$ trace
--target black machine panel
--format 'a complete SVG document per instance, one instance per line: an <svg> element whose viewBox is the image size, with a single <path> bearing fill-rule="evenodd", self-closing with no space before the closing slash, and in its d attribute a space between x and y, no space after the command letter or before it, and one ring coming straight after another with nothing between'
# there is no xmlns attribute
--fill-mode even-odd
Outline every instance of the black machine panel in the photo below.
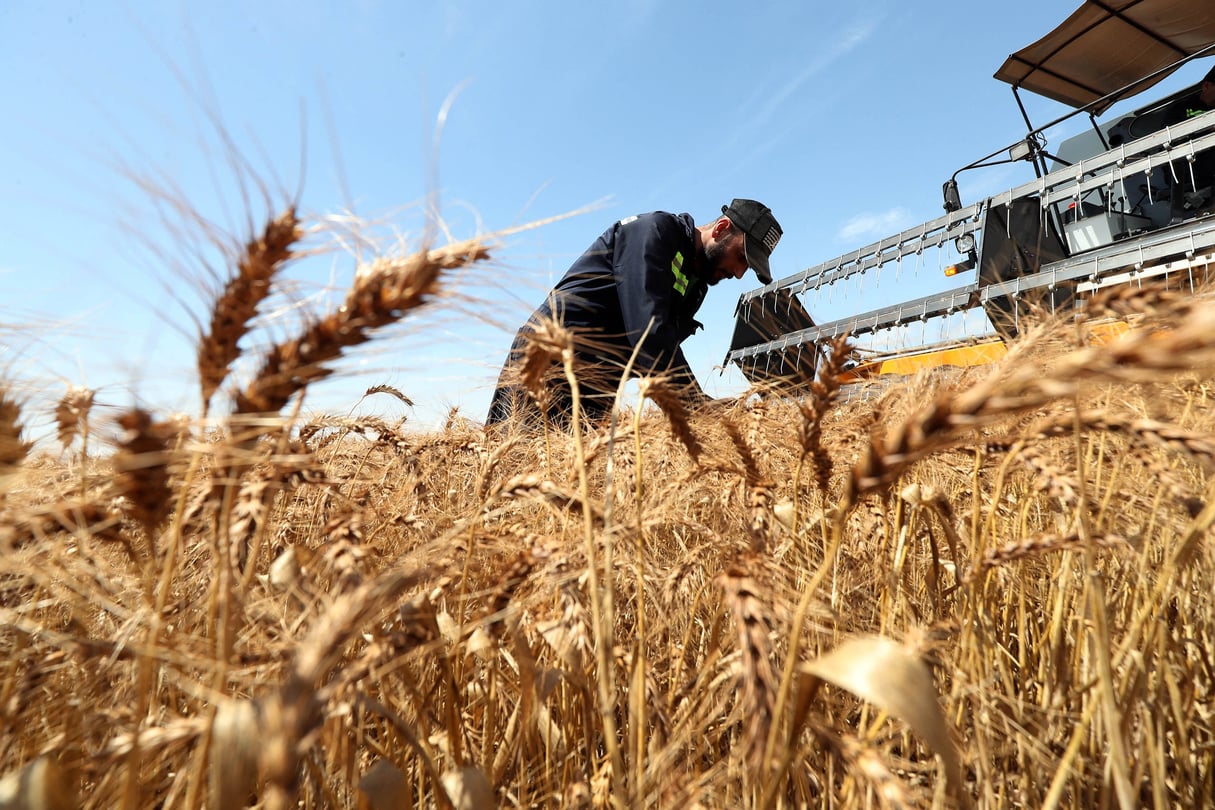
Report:
<svg viewBox="0 0 1215 810"><path fill-rule="evenodd" d="M1012 200L1011 205L995 205L989 209L983 231L978 279L981 286L1003 282L1037 273L1041 267L1064 258L1068 255L1052 218L1046 215L1037 196ZM1015 336L1018 322L1018 306L1023 314L1032 306L1043 307L1052 311L1068 304L1071 298L1070 290L1060 287L1055 289L1037 289L1032 296L1004 296L992 298L984 304L984 309L999 334L1006 338Z"/></svg>
<svg viewBox="0 0 1215 810"><path fill-rule="evenodd" d="M789 289L780 288L739 306L729 352L768 342L797 331L814 327L815 323L802 304ZM736 361L751 384L769 385L779 387L785 385L805 385L814 379L817 363L817 351L814 344L791 343L788 347Z"/></svg>

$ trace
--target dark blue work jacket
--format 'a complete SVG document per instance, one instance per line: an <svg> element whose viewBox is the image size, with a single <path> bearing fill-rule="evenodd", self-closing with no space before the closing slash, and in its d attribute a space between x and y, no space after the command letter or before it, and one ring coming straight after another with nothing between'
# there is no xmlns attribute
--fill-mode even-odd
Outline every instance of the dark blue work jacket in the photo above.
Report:
<svg viewBox="0 0 1215 810"><path fill-rule="evenodd" d="M579 353L586 359L595 354L612 363L625 363L649 325L636 365L637 372L671 371L682 384L697 385L679 344L703 326L694 317L705 297L708 286L698 273L694 236L695 224L690 215L655 212L623 219L609 228L576 260L535 314L542 316L557 316L565 326L587 337Z"/></svg>
<svg viewBox="0 0 1215 810"><path fill-rule="evenodd" d="M516 413L530 414L534 404L512 374L522 359L535 323L554 318L574 333L582 411L593 420L609 413L625 367L638 343L642 342L633 367L635 374L670 373L673 382L693 403L704 397L679 344L702 326L694 317L708 290L697 259L694 222L690 215L655 212L622 219L607 230L577 259L525 325L518 332L491 402L486 424L506 421ZM559 372L546 382L546 414L552 420L563 424L572 410L572 392Z"/></svg>

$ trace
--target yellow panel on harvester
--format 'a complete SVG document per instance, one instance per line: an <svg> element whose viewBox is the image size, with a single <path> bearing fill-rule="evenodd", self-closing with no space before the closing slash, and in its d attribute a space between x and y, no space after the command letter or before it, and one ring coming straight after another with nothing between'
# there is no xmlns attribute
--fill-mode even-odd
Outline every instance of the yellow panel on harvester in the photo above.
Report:
<svg viewBox="0 0 1215 810"><path fill-rule="evenodd" d="M1003 358L1007 351L1003 342L997 339L991 341L886 360L881 363L879 374L910 375L922 369L943 366L953 366L966 367L987 364Z"/></svg>

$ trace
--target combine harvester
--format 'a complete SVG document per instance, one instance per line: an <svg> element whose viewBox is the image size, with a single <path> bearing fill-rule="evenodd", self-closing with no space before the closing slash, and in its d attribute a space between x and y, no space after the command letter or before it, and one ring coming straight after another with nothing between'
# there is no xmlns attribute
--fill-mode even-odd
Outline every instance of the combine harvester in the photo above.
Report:
<svg viewBox="0 0 1215 810"><path fill-rule="evenodd" d="M1089 0L1044 38L1009 56L994 77L1010 84L1028 130L1024 139L960 168L943 185L945 215L740 295L727 362L735 362L752 384L798 386L809 383L828 344L840 335L851 335L857 351L850 381L905 374L932 367L978 365L1003 357L1005 342L1017 335L1021 319L1036 306L1053 311L1080 307L1095 290L1162 276L1193 289L1206 283L1215 252L1215 112L1175 120L1176 104L1199 86L1186 88L1103 124L1097 117L1117 102L1140 95L1192 59L1215 56L1215 11L1210 0ZM975 280L956 289L816 325L802 298L866 274L897 273L904 261L930 265L934 254L948 276L972 273ZM1036 180L963 206L957 178L964 171L1019 161L1032 163ZM1035 129L1020 96L1024 89L1073 107L1067 115ZM973 313L983 324L977 331L929 343L927 324L936 323L943 333L958 313ZM1047 153L1045 132L1076 116L1087 116L1086 130ZM914 324L923 324L916 342Z"/></svg>

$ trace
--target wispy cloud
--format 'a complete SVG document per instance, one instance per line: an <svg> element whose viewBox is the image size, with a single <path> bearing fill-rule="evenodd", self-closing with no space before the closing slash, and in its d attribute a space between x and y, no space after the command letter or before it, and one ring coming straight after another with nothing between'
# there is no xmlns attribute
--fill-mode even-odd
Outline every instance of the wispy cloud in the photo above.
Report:
<svg viewBox="0 0 1215 810"><path fill-rule="evenodd" d="M766 92L757 112L749 117L751 127L767 127L771 118L783 109L789 98L795 95L802 86L837 60L862 44L871 36L881 22L881 17L873 16L853 22L837 36L830 40L829 46L817 52L815 58L793 78L772 92Z"/></svg>
<svg viewBox="0 0 1215 810"><path fill-rule="evenodd" d="M835 62L867 41L881 25L886 16L884 4L877 9L865 8L857 11L858 16L836 35L824 38L826 46L817 51L809 63L783 83L762 82L739 108L739 120L745 122L721 142L721 153L736 153L740 145L747 144L746 158L735 165L738 170L773 147L781 138L770 137L773 130L778 128L778 123L787 118L791 103L811 80ZM796 130L796 126L779 127L782 137ZM761 148L756 146L758 132L766 135Z"/></svg>
<svg viewBox="0 0 1215 810"><path fill-rule="evenodd" d="M837 234L837 240L853 242L864 239L877 239L888 236L905 229L913 224L911 213L905 208L897 207L883 212L873 213L863 213L852 218L843 225Z"/></svg>
<svg viewBox="0 0 1215 810"><path fill-rule="evenodd" d="M863 45L882 26L889 14L887 2L880 0L853 10L853 19L838 32L822 36L823 47L815 51L811 61L782 83L771 79L759 82L748 97L738 106L734 119L741 123L728 131L718 140L712 153L706 156L706 162L719 163L720 156L731 155L730 168L726 174L740 174L752 163L779 144L792 132L797 132L802 124L789 114L790 107L814 104L808 100L798 101L798 94L819 74L845 55ZM690 167L686 167L664 179L655 186L665 193L668 188L681 186L695 171ZM627 0L643 6L653 0ZM773 68L770 76L784 75L779 68Z"/></svg>

